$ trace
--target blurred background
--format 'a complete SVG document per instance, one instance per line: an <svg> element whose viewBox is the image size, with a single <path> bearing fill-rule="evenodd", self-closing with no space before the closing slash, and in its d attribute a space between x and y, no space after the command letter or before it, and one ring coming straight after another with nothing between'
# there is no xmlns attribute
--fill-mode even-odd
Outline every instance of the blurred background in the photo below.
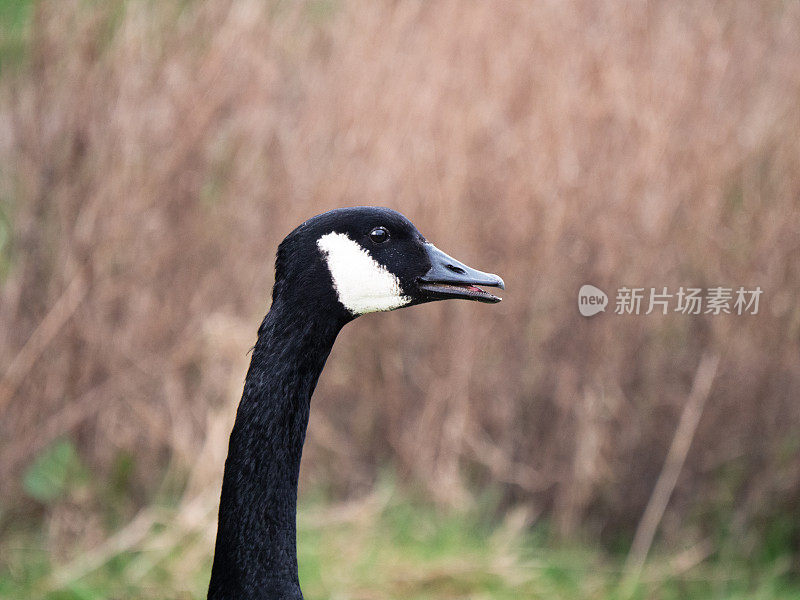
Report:
<svg viewBox="0 0 800 600"><path fill-rule="evenodd" d="M258 324L268 308L277 243L302 220L333 207L369 204L397 208L443 250L476 267L502 274L508 287L498 306L451 302L362 317L342 331L315 394L302 468L299 544L301 579L307 598L800 598L800 20L800 4L793 1L364 2L1 0L0 5L0 596L10 598L205 598L227 442ZM621 286L763 288L758 315L614 315L614 293ZM577 290L590 282L612 295L608 311L587 320L577 312Z"/></svg>

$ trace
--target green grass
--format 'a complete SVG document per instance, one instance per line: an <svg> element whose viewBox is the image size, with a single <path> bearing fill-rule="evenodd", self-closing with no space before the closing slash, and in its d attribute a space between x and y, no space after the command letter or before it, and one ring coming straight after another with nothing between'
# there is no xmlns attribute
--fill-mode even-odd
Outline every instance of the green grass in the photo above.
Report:
<svg viewBox="0 0 800 600"><path fill-rule="evenodd" d="M17 66L23 62L26 54L27 40L32 11L32 0L0 0L0 76L7 69Z"/></svg>
<svg viewBox="0 0 800 600"><path fill-rule="evenodd" d="M684 570L675 567L671 556L657 556L649 562L637 587L622 593L620 560L591 548L555 547L547 542L543 527L524 528L524 520L512 516L506 522L490 526L479 516L486 511L442 512L430 506L401 499L386 487L362 503L332 507L316 501L302 506L299 517L298 544L301 583L307 600L338 599L514 599L518 598L624 600L704 598L762 600L800 598L800 583L787 577L791 565L784 554L757 566L740 559L708 560ZM94 568L80 569L82 559L89 555L74 550L74 559L62 559L60 584L53 578L57 575L43 531L21 526L6 533L0 556L0 599L41 598L48 600L97 600L109 598L204 598L211 561L208 523L213 523L214 502L206 501L145 510L143 524L122 530L122 543L105 548Z"/></svg>

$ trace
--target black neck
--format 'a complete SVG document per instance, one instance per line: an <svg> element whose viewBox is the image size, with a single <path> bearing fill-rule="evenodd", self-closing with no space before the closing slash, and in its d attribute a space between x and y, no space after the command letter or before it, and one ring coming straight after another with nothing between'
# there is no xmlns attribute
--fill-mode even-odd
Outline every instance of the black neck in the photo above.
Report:
<svg viewBox="0 0 800 600"><path fill-rule="evenodd" d="M298 475L310 408L310 399L335 339L345 321L337 316L303 309L302 305L276 298L260 329L229 444L221 495L217 538L208 599L302 598L299 587L296 553L296 510Z"/></svg>

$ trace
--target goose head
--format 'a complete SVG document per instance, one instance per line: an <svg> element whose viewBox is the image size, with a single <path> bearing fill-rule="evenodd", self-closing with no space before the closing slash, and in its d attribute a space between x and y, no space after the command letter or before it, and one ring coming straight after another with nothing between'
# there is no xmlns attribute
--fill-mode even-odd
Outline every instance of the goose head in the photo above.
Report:
<svg viewBox="0 0 800 600"><path fill-rule="evenodd" d="M361 315L445 299L462 299L490 303L497 303L502 299L486 291L482 287L504 288L504 282L499 276L472 268L441 251L424 237L408 219L398 212L383 207L352 207L333 210L310 219L294 230L279 246L276 262L276 276L273 300L280 298L298 304L310 304L339 313L344 320L350 320Z"/></svg>

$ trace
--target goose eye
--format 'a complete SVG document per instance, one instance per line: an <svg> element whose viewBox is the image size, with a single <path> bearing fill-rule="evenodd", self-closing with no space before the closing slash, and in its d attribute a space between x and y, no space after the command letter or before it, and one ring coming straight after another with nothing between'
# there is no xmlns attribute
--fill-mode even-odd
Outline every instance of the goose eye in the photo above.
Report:
<svg viewBox="0 0 800 600"><path fill-rule="evenodd" d="M383 227L377 227L370 232L369 236L372 241L377 244L383 243L389 239L389 232Z"/></svg>

